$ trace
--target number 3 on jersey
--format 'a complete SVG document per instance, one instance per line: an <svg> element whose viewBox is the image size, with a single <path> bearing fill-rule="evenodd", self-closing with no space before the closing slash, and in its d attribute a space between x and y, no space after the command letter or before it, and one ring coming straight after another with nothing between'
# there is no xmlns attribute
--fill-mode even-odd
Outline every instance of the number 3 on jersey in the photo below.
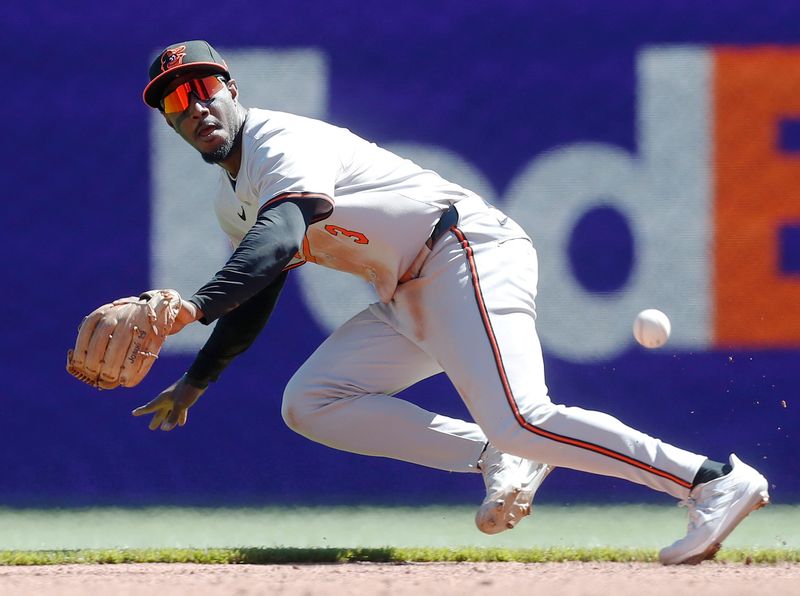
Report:
<svg viewBox="0 0 800 596"><path fill-rule="evenodd" d="M323 227L327 232L334 236L342 235L349 238L352 238L354 243L359 244L368 244L369 242L368 238L363 234L359 232L351 230L348 230L339 226L330 224Z"/></svg>

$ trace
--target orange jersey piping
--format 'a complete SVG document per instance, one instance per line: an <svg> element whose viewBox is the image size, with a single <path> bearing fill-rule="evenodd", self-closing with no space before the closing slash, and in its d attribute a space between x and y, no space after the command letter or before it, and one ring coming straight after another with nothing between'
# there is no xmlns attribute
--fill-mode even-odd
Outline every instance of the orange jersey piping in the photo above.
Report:
<svg viewBox="0 0 800 596"><path fill-rule="evenodd" d="M258 215L271 206L279 202L295 199L308 199L315 198L324 200L330 204L330 209L323 213L315 216L309 224L310 225L326 219L332 214L335 204L332 198L323 193L303 192L284 192L270 199L258 209Z"/></svg>

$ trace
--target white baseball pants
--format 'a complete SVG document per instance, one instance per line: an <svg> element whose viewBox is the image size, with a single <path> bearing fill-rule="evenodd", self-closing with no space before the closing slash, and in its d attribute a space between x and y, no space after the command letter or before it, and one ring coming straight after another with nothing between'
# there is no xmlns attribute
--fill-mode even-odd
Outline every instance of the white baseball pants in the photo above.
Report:
<svg viewBox="0 0 800 596"><path fill-rule="evenodd" d="M286 387L282 411L286 423L295 431L315 441L350 452L389 457L449 471L474 471L487 437L499 450L556 466L627 479L682 499L688 496L692 481L705 456L684 451L629 427L607 414L551 403L546 385L541 349L535 326L535 299L538 276L536 251L522 229L499 211L471 198L458 204L460 222L436 243L416 278L399 286L390 304L373 304L334 332L299 369ZM478 425L432 413L392 395L440 371L446 372Z"/></svg>

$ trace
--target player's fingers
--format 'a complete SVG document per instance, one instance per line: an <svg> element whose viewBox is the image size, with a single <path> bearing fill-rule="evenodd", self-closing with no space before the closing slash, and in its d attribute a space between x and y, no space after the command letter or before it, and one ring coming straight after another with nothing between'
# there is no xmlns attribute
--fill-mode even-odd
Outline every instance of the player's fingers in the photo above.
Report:
<svg viewBox="0 0 800 596"><path fill-rule="evenodd" d="M178 425L180 417L182 411L185 411L185 409L178 407L174 408L162 423L161 428L162 431L170 431Z"/></svg>
<svg viewBox="0 0 800 596"><path fill-rule="evenodd" d="M164 396L160 395L146 404L143 405L136 408L131 412L133 416L141 416L146 414L155 412L163 408L166 400Z"/></svg>
<svg viewBox="0 0 800 596"><path fill-rule="evenodd" d="M185 425L188 417L188 409L183 409L180 413L180 415L178 421L178 425L182 427L183 426Z"/></svg>
<svg viewBox="0 0 800 596"><path fill-rule="evenodd" d="M171 411L167 409L163 409L155 413L149 425L149 429L154 431L160 427L168 414Z"/></svg>

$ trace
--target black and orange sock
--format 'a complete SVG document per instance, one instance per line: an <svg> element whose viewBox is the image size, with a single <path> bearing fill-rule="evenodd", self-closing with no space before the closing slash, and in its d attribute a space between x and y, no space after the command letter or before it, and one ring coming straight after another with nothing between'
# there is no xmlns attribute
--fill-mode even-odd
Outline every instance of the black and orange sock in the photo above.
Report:
<svg viewBox="0 0 800 596"><path fill-rule="evenodd" d="M692 489L698 485L721 477L727 474L732 470L732 466L729 464L718 462L708 459L706 459L695 476L692 483Z"/></svg>

